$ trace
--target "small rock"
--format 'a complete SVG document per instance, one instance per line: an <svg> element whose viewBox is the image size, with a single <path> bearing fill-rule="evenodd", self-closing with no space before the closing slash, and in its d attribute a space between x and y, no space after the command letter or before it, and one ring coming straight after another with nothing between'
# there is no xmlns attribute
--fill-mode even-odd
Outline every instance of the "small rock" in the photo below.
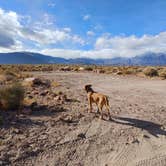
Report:
<svg viewBox="0 0 166 166"><path fill-rule="evenodd" d="M51 120L50 123L50 124L51 127L55 126L56 122L55 120Z"/></svg>
<svg viewBox="0 0 166 166"><path fill-rule="evenodd" d="M124 132L124 130L121 130L120 133L123 134Z"/></svg>
<svg viewBox="0 0 166 166"><path fill-rule="evenodd" d="M40 96L45 96L50 92L47 90L42 92L41 91Z"/></svg>
<svg viewBox="0 0 166 166"><path fill-rule="evenodd" d="M33 96L32 95L28 95L29 100L30 99L33 99Z"/></svg>
<svg viewBox="0 0 166 166"><path fill-rule="evenodd" d="M73 121L73 117L70 115L69 115L65 117L60 117L60 120L68 123L72 123Z"/></svg>
<svg viewBox="0 0 166 166"><path fill-rule="evenodd" d="M54 97L54 99L55 101L59 101L60 100L60 96L58 96Z"/></svg>
<svg viewBox="0 0 166 166"><path fill-rule="evenodd" d="M139 143L139 140L136 138L134 138L132 142L133 143Z"/></svg>
<svg viewBox="0 0 166 166"><path fill-rule="evenodd" d="M83 133L81 133L76 136L83 139L87 138L85 137L87 136Z"/></svg>
<svg viewBox="0 0 166 166"><path fill-rule="evenodd" d="M165 126L161 126L161 129L165 131L166 131L166 127Z"/></svg>
<svg viewBox="0 0 166 166"><path fill-rule="evenodd" d="M45 140L49 137L46 135L41 135L39 139L41 140Z"/></svg>
<svg viewBox="0 0 166 166"><path fill-rule="evenodd" d="M37 91L33 91L34 96L35 95L38 95L40 93Z"/></svg>
<svg viewBox="0 0 166 166"><path fill-rule="evenodd" d="M29 108L24 108L22 111L23 114L30 115L32 112L33 111Z"/></svg>
<svg viewBox="0 0 166 166"><path fill-rule="evenodd" d="M144 134L143 135L144 138L148 138L149 140L150 137L148 135Z"/></svg>
<svg viewBox="0 0 166 166"><path fill-rule="evenodd" d="M19 134L23 133L22 132L22 131L16 128L15 127L12 131L12 133Z"/></svg>
<svg viewBox="0 0 166 166"><path fill-rule="evenodd" d="M50 80L45 79L41 78L35 78L32 82L32 86L34 87L43 86L48 88L52 85L51 84Z"/></svg>

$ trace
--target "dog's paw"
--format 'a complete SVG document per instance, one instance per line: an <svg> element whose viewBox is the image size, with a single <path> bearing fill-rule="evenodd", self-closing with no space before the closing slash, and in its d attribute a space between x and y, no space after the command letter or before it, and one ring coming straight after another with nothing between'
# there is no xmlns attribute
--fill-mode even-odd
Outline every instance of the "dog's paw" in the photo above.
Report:
<svg viewBox="0 0 166 166"><path fill-rule="evenodd" d="M103 116L100 116L100 119L103 120L104 120Z"/></svg>
<svg viewBox="0 0 166 166"><path fill-rule="evenodd" d="M108 119L109 121L113 120L111 116L109 116Z"/></svg>
<svg viewBox="0 0 166 166"><path fill-rule="evenodd" d="M92 110L88 110L88 113L92 113Z"/></svg>

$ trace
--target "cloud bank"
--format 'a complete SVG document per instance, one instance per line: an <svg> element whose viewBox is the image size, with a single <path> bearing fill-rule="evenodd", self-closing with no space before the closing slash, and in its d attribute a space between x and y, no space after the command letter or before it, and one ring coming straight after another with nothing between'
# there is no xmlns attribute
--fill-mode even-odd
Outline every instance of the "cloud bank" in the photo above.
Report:
<svg viewBox="0 0 166 166"><path fill-rule="evenodd" d="M141 37L137 37L133 35L131 36L116 36L112 37L110 34L106 34L96 39L96 41L94 45L94 49L86 51L84 50L74 50L54 49L43 49L42 53L54 56L58 56L68 58L76 58L80 57L93 58L95 59L100 58L107 59L105 58L124 57L133 57L135 56L144 54L148 52L158 53L162 52L166 52L166 32L162 32L158 34L153 36L151 35L144 35Z"/></svg>
<svg viewBox="0 0 166 166"><path fill-rule="evenodd" d="M21 23L25 17L21 16L19 16L16 12L10 11L5 11L2 9L0 9L0 51L7 49L12 50L22 49L26 49L26 45L24 46L22 42L22 41L29 42L36 42L34 43L42 46L42 47L46 46L50 44L62 44L63 42L68 43L74 43L82 45L84 45L84 41L79 35L73 34L71 33L69 28L50 28L51 22L49 19L48 15L44 16L43 24L41 23L37 23L32 26L26 25ZM41 26L43 25L47 25L49 27Z"/></svg>
<svg viewBox="0 0 166 166"><path fill-rule="evenodd" d="M97 38L95 32L91 31L84 32L87 38L83 38L77 34L73 34L71 27L65 27L59 28L54 26L53 20L48 14L44 14L42 22L36 22L32 24L30 16L19 16L16 12L10 11L6 11L0 8L0 52L25 51L32 51L42 53L48 55L66 58L79 58L83 57L90 58L102 58L125 57L131 57L144 54L148 52L152 52L157 53L162 52L166 52L166 31L153 35L144 34L143 36L138 37L134 35L127 36L123 35L113 36L109 33L101 34ZM89 37L93 38L94 43L92 43L90 49L88 50L84 48L88 42ZM86 20L90 19L90 15L85 15L82 20Z"/></svg>

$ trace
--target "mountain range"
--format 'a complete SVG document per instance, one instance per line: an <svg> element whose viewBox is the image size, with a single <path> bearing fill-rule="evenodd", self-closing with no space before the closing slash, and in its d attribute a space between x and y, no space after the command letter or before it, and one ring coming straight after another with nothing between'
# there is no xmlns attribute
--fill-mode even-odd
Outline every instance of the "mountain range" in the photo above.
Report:
<svg viewBox="0 0 166 166"><path fill-rule="evenodd" d="M120 57L118 57L110 59L97 59L83 58L67 59L58 57L54 57L37 53L27 52L15 52L11 53L0 53L0 64L87 64L106 65L150 65L154 66L161 65L166 65L166 53L148 53L130 58Z"/></svg>

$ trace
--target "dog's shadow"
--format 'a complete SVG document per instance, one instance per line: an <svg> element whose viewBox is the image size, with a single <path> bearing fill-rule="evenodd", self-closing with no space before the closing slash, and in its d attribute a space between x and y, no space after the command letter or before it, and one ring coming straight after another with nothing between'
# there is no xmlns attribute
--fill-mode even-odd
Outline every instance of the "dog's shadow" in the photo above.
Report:
<svg viewBox="0 0 166 166"><path fill-rule="evenodd" d="M162 126L162 125L149 121L132 118L122 117L113 117L110 121L110 122L119 123L117 124L127 125L142 129L142 130L146 130L147 131L152 135L156 137L158 137L158 135L162 135L166 136L166 131L161 128Z"/></svg>

